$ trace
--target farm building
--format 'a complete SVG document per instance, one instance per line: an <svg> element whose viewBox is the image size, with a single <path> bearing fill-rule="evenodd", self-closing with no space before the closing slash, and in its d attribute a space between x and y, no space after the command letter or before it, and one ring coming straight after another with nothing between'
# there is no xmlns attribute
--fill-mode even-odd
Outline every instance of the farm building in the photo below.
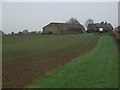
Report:
<svg viewBox="0 0 120 90"><path fill-rule="evenodd" d="M83 25L79 24L65 23L53 23L53 22L49 24L44 27L43 28L43 32L41 33L46 34L73 34L71 33L75 34L84 32L85 29L84 29Z"/></svg>
<svg viewBox="0 0 120 90"><path fill-rule="evenodd" d="M120 24L117 28L118 31L120 31Z"/></svg>
<svg viewBox="0 0 120 90"><path fill-rule="evenodd" d="M90 32L99 32L99 28L103 28L104 33L105 32L108 32L113 30L113 28L111 24L106 22L104 23L105 22L101 22L102 23L89 24L87 28L87 31Z"/></svg>

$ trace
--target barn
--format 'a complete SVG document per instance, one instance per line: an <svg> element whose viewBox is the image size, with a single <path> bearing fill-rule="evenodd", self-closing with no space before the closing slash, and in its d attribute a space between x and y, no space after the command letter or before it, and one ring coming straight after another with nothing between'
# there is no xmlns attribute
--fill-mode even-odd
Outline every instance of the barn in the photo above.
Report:
<svg viewBox="0 0 120 90"><path fill-rule="evenodd" d="M76 34L84 32L85 29L84 29L83 25L79 24L75 24L65 23L59 23L53 22L49 24L44 27L43 28L43 32L41 33L46 34Z"/></svg>
<svg viewBox="0 0 120 90"><path fill-rule="evenodd" d="M101 23L89 24L87 28L87 32L99 32L99 29L102 28L103 28L104 33L105 32L109 32L113 30L113 26L109 23L105 22L106 23L102 22Z"/></svg>

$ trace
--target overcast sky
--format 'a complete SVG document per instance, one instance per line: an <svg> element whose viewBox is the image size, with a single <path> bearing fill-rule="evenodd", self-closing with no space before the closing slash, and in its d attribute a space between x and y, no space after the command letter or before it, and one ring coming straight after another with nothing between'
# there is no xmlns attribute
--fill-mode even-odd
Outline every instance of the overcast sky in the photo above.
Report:
<svg viewBox="0 0 120 90"><path fill-rule="evenodd" d="M69 20L69 18L73 17L77 18L80 23L84 25L86 20L90 18L94 20L94 22L98 22L105 21L112 23L113 27L114 26L118 24L118 3L116 2L43 2L45 3L41 2L2 2L2 29L5 33L22 31L26 29L30 31L38 31L43 29L41 28L51 22L65 22Z"/></svg>
<svg viewBox="0 0 120 90"><path fill-rule="evenodd" d="M119 0L118 7L118 25L120 25L120 2Z"/></svg>

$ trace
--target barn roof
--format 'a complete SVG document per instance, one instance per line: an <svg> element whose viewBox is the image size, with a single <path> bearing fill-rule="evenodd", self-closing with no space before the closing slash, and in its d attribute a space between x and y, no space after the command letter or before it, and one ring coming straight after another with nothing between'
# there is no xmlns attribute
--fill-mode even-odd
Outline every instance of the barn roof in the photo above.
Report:
<svg viewBox="0 0 120 90"><path fill-rule="evenodd" d="M50 23L44 27L42 28L44 28L48 26L53 25L63 26L69 28L83 28L83 25L79 24L75 24L67 23L60 23L56 22L52 22Z"/></svg>

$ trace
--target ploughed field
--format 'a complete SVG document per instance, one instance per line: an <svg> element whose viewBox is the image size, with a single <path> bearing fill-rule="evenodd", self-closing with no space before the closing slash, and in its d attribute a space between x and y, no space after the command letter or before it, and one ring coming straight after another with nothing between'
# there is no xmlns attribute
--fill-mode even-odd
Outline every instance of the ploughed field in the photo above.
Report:
<svg viewBox="0 0 120 90"><path fill-rule="evenodd" d="M25 87L30 84L35 80L36 80L44 75L48 74L51 70L54 70L59 67L66 64L68 62L75 58L85 54L89 51L93 49L96 45L99 39L99 36L91 34L79 34L77 35L13 35L3 36L2 40L2 60L3 58L2 65L2 82L3 88L20 88Z"/></svg>

